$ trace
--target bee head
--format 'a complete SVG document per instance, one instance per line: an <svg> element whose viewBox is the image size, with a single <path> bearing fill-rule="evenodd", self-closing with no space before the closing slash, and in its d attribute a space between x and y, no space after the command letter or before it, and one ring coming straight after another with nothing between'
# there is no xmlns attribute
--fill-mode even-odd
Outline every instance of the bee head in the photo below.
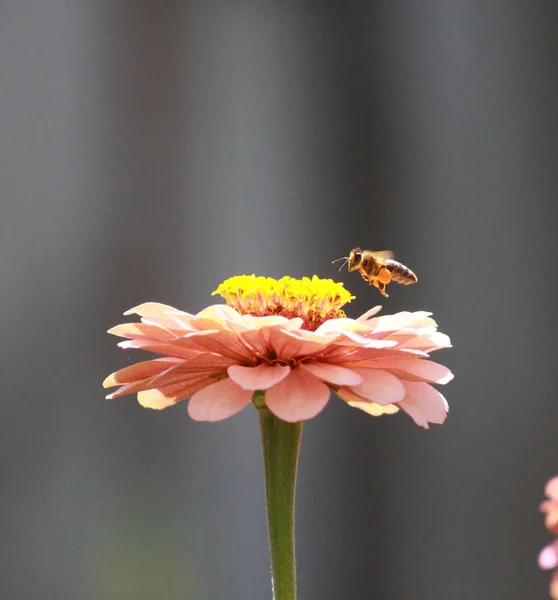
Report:
<svg viewBox="0 0 558 600"><path fill-rule="evenodd" d="M355 248L350 251L348 262L348 271L352 271L356 270L360 267L362 260L362 250L359 248Z"/></svg>

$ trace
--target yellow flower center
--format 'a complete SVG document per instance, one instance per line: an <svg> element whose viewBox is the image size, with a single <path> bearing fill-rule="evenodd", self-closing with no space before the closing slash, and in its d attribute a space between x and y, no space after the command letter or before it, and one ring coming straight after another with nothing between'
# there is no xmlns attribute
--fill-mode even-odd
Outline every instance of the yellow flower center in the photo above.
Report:
<svg viewBox="0 0 558 600"><path fill-rule="evenodd" d="M219 294L226 300L227 304L242 314L249 314L255 316L264 316L277 315L289 318L302 318L306 329L315 330L320 324L329 319L346 317L341 307L355 298L341 284L329 279L321 279L314 275L311 279L307 277L297 279L285 276L278 280L273 278L251 275L242 275L227 278L211 295Z"/></svg>

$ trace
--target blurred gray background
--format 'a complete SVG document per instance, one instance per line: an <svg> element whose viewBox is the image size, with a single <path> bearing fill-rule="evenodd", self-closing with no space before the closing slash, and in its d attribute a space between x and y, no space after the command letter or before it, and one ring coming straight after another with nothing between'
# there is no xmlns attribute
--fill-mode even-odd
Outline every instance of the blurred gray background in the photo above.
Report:
<svg viewBox="0 0 558 600"><path fill-rule="evenodd" d="M347 310L353 316L382 301L386 311L429 309L456 346L434 357L454 369L457 379L443 390L451 405L447 423L425 432L402 415L373 419L333 399L323 414L305 427L298 493L299 594L301 599L521 600L547 597L548 578L536 565L537 552L549 538L538 510L546 480L558 472L557 332L558 180L558 3L540 1L210 2L179 0L0 0L0 222L1 398L0 591L1 599L112 600L253 600L271 597L257 415L251 409L214 426L191 422L182 404L160 413L141 409L132 396L108 404L100 384L107 374L145 356L119 350L105 329L124 320L121 312L145 300L161 301L194 313L215 300L208 295L228 275L243 273L341 278L358 299ZM329 262L356 246L391 249L420 276L419 286L391 288L386 300L354 274L338 274Z"/></svg>

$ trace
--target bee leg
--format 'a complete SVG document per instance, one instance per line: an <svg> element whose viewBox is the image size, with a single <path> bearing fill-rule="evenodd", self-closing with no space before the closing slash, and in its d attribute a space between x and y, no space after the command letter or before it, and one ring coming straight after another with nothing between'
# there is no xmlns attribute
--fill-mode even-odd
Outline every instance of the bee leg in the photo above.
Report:
<svg viewBox="0 0 558 600"><path fill-rule="evenodd" d="M389 296L385 291L386 284L385 283L377 282L377 286L381 294L385 297L389 297Z"/></svg>

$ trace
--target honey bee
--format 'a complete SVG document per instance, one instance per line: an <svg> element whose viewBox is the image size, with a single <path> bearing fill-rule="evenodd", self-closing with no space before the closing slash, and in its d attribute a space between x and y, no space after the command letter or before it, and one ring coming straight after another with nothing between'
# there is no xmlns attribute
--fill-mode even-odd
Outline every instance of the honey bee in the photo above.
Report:
<svg viewBox="0 0 558 600"><path fill-rule="evenodd" d="M401 263L393 259L394 254L390 251L378 251L362 250L359 248L353 248L348 257L343 257L332 261L332 264L341 260L346 261L341 265L340 270L347 264L349 272L358 270L364 280L378 288L382 296L389 297L385 290L386 285L393 281L404 285L408 285L418 282L418 277L410 269Z"/></svg>

